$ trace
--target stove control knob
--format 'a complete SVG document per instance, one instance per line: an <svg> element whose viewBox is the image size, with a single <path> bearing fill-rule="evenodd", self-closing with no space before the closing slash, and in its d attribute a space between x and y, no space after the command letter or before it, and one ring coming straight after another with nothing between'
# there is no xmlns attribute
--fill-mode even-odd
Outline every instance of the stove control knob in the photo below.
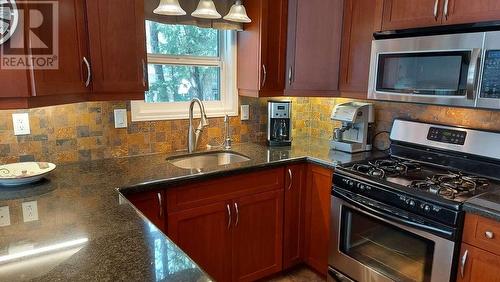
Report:
<svg viewBox="0 0 500 282"><path fill-rule="evenodd" d="M426 204L426 205L423 206L424 211L426 212L430 212L431 210L431 206Z"/></svg>
<svg viewBox="0 0 500 282"><path fill-rule="evenodd" d="M414 200L410 199L409 198L406 202L410 207L414 207L416 204Z"/></svg>
<svg viewBox="0 0 500 282"><path fill-rule="evenodd" d="M351 187L355 186L354 185L354 182L353 181L349 181L348 185Z"/></svg>

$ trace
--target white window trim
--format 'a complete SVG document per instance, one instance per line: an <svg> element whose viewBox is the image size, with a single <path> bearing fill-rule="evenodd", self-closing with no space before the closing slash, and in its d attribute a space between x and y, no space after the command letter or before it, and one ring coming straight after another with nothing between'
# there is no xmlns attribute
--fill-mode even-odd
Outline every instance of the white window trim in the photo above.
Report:
<svg viewBox="0 0 500 282"><path fill-rule="evenodd" d="M185 65L207 65L220 66L221 71L220 76L220 89L221 101L204 101L206 112L208 117L238 116L238 94L236 82L237 72L237 56L236 31L221 31L220 53L221 55L220 60L216 57L209 57L201 59L187 56L169 57L148 54L148 63L172 64ZM150 103L142 101L131 101L131 114L133 122L140 121L166 120L187 119L188 115L189 102ZM197 106L194 111L198 112Z"/></svg>

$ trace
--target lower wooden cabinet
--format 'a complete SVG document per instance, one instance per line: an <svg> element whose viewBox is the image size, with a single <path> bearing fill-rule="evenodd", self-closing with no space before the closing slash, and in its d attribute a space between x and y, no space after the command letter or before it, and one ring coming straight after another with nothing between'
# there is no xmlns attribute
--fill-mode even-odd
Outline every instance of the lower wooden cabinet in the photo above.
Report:
<svg viewBox="0 0 500 282"><path fill-rule="evenodd" d="M457 281L462 282L500 282L500 256L483 250L464 243L461 245L461 253L459 263Z"/></svg>
<svg viewBox="0 0 500 282"><path fill-rule="evenodd" d="M125 197L146 217L157 227L165 233L166 228L165 217L166 210L164 205L165 203L165 196L163 191L153 191L153 192L130 194Z"/></svg>
<svg viewBox="0 0 500 282"><path fill-rule="evenodd" d="M330 203L333 171L317 165L309 165L307 174L307 188L305 214L306 212L306 223L305 228L306 232L305 243L305 260L308 265L320 273L326 276L328 269L328 244L330 225Z"/></svg>

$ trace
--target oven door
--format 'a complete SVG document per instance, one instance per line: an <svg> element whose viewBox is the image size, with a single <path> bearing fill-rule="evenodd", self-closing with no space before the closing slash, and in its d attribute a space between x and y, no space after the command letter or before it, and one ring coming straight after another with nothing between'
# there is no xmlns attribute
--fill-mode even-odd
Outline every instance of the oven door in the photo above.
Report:
<svg viewBox="0 0 500 282"><path fill-rule="evenodd" d="M480 63L484 33L473 33L469 34L459 34L380 40L373 41L370 74L369 91L368 95L370 99L445 105L453 106L474 107L477 98Z"/></svg>
<svg viewBox="0 0 500 282"><path fill-rule="evenodd" d="M455 246L454 242L415 228L403 223L404 219L399 222L375 215L371 212L369 207L364 207L356 204L352 204L332 195L331 208L331 225L329 261L330 266L342 273L357 281L402 281L435 282L450 281Z"/></svg>

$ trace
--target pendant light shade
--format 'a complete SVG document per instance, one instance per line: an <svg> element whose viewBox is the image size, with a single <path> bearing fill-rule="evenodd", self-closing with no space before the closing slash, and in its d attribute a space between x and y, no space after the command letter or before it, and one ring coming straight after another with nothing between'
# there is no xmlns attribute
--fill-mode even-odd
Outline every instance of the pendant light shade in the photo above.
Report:
<svg viewBox="0 0 500 282"><path fill-rule="evenodd" d="M178 0L161 0L158 6L153 12L153 13L161 15L179 16L186 15L186 13L182 8L179 3Z"/></svg>
<svg viewBox="0 0 500 282"><path fill-rule="evenodd" d="M245 8L242 4L241 0L237 0L234 5L231 6L229 13L223 18L226 20L236 22L246 23L250 23L252 21L251 20L248 16Z"/></svg>
<svg viewBox="0 0 500 282"><path fill-rule="evenodd" d="M222 17L217 11L214 2L211 0L200 0L198 4L197 8L191 15L194 17L208 19L218 19Z"/></svg>

